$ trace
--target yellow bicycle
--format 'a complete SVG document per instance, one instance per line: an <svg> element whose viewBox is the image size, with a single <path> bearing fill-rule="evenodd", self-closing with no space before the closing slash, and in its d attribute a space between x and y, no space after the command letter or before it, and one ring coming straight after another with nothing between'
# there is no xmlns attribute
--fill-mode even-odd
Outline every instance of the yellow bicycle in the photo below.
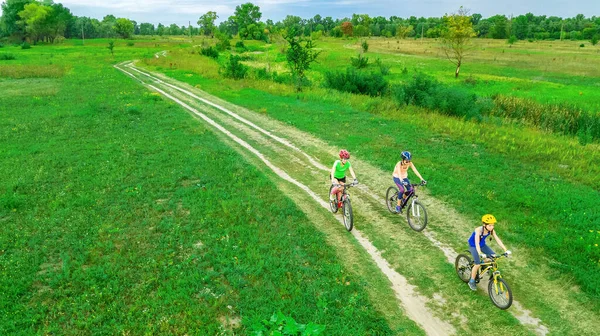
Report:
<svg viewBox="0 0 600 336"><path fill-rule="evenodd" d="M486 273L489 273L488 292L490 298L494 305L501 309L508 309L512 304L513 298L511 289L501 275L496 261L509 255L505 253L499 256L495 255L488 256L480 266L474 282L478 283ZM459 254L456 259L455 264L455 268L459 278L464 282L468 283L471 277L471 272L474 265L469 252L467 249L466 254Z"/></svg>

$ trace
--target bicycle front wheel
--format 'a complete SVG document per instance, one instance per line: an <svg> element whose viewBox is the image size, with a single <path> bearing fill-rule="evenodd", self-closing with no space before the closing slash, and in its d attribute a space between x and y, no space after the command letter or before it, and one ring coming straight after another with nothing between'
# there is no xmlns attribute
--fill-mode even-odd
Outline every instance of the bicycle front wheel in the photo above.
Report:
<svg viewBox="0 0 600 336"><path fill-rule="evenodd" d="M332 213L336 213L338 211L337 200L336 202L337 197L338 196L334 195L334 201L331 201L331 193L334 187L332 184L330 187L328 196L330 200L329 199L330 211L331 209Z"/></svg>
<svg viewBox="0 0 600 336"><path fill-rule="evenodd" d="M511 290L505 281L501 278L497 278L496 282L495 280L490 280L488 284L488 293L492 302L494 303L494 305L503 310L508 309L512 304L513 298Z"/></svg>
<svg viewBox="0 0 600 336"><path fill-rule="evenodd" d="M410 203L407 209L407 220L410 227L414 230L418 232L424 230L427 225L428 218L427 217L427 213L424 206L417 201L413 201L415 202Z"/></svg>
<svg viewBox="0 0 600 336"><path fill-rule="evenodd" d="M470 257L464 254L459 254L456 259L455 262L455 268L458 276L463 282L468 283L471 277L472 265L472 261Z"/></svg>
<svg viewBox="0 0 600 336"><path fill-rule="evenodd" d="M353 216L351 204L349 199L348 199L343 202L342 208L343 216L343 221L347 231L351 231L353 227Z"/></svg>
<svg viewBox="0 0 600 336"><path fill-rule="evenodd" d="M386 196L386 203L388 210L392 213L397 214L396 209L398 197L398 188L394 186L392 186L387 189Z"/></svg>

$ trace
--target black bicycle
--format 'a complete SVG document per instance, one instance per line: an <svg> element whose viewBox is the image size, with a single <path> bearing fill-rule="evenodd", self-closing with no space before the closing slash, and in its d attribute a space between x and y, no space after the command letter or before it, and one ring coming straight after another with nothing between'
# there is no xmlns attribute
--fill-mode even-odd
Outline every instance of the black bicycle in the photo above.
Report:
<svg viewBox="0 0 600 336"><path fill-rule="evenodd" d="M412 185L413 187L411 191L407 194L405 199L401 203L401 211L406 207L406 215L409 226L414 230L418 232L424 230L427 225L428 221L427 213L425 207L418 200L416 193L416 188L426 185L422 181L420 184ZM395 186L391 186L387 189L386 196L386 202L388 209L391 213L397 214L396 207L398 199L398 195L399 189Z"/></svg>
<svg viewBox="0 0 600 336"><path fill-rule="evenodd" d="M330 208L333 213L336 213L340 208L342 209L343 221L345 227L347 231L351 231L353 227L353 216L351 203L350 196L347 191L348 188L356 186L358 183L354 182L350 184L332 184L329 190L329 195L331 195L331 192L334 187L342 187L342 196L338 199L337 192L335 195L335 199L330 201Z"/></svg>

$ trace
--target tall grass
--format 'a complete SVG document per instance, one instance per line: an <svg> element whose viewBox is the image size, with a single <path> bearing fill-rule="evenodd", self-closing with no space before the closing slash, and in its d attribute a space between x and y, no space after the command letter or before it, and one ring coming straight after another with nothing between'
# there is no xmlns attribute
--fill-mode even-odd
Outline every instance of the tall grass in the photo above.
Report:
<svg viewBox="0 0 600 336"><path fill-rule="evenodd" d="M574 105L565 103L561 104L541 104L531 100L501 95L498 95L493 98L497 108L491 110L490 115L521 121L527 124L546 130L568 135L577 136L582 144L600 140L600 114L596 113L592 113Z"/></svg>
<svg viewBox="0 0 600 336"><path fill-rule="evenodd" d="M375 96L381 96L387 93L388 87L388 83L381 74L359 71L353 68L347 67L346 72L334 71L328 71L324 73L324 79L323 86L329 88L345 92Z"/></svg>

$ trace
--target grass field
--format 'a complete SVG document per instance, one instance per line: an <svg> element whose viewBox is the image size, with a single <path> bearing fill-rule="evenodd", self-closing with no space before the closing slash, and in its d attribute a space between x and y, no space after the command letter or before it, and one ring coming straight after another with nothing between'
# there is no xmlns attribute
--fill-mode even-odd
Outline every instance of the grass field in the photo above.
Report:
<svg viewBox="0 0 600 336"><path fill-rule="evenodd" d="M430 183L427 194L456 211L443 216L460 216L473 224L453 224L454 218L439 218L441 209L429 208L435 222L427 229L459 252L465 248L470 229L476 226L482 213L492 212L501 220L498 230L505 244L515 251L515 262L502 269L521 302L557 334L587 334L597 328L600 264L600 178L600 145L581 145L575 137L558 135L499 120L480 123L444 116L412 106L400 109L386 97L371 98L322 89L318 85L323 69L345 68L360 47L358 41L325 39L316 43L324 51L309 76L314 85L299 95L290 86L252 78L239 81L222 79L216 61L190 52L200 41L136 41L133 47L119 41L113 58L105 47L106 41L68 41L64 47L42 46L27 50L9 50L17 59L0 62L2 173L10 178L1 181L0 200L2 290L7 289L0 308L12 319L2 323L2 332L45 333L92 330L102 333L183 333L200 328L207 333L232 332L249 333L255 324L279 310L300 322L326 325L326 334L423 332L394 305L387 283L372 265L357 271L341 251L354 250L351 236L315 223L328 220L326 214L312 213L296 200L280 197L282 187L266 172L249 165L253 160L231 149L228 141L215 136L172 103L167 103L109 65L138 57L148 67L292 127L308 133L335 148L344 147L366 164L355 168L360 179L374 179L364 174L390 172L402 149L412 150L418 169ZM390 81L403 81L402 69L420 69L451 85L464 86L482 95L506 94L547 103L572 103L597 111L597 57L593 48L577 48L573 42L520 42L511 48L499 41L480 41L458 82L452 78L454 68L434 50L435 41L403 41L370 39L369 57L391 65ZM473 333L496 328L502 333L528 334L509 313L496 311L485 297L468 295L439 251L420 235L373 222L369 204L358 203L357 224L422 294L432 298L440 292L451 301L441 312L459 311L472 323L462 332ZM285 71L277 46L249 41L248 65ZM549 58L561 54L561 65L548 69ZM324 163L333 159L326 150L314 153ZM154 52L169 49L168 57L155 58ZM489 320L480 319L479 311L488 311ZM462 81L472 74L476 86Z"/></svg>
<svg viewBox="0 0 600 336"><path fill-rule="evenodd" d="M400 148L407 148L419 154L416 162L436 184L430 188L433 195L445 199L460 211L475 218L482 212L495 212L509 224L503 231L509 241L528 246L540 256L541 260L528 262L552 265L556 273L572 278L589 298L584 302L595 302L598 297L597 276L600 262L598 209L599 199L597 191L600 186L597 168L600 161L598 144L583 146L571 137L559 136L520 126L489 123L481 124L443 117L413 107L399 111L383 99L359 97L325 90L314 87L298 97L291 88L268 82L210 80L218 78L215 62L183 53L174 53L172 59L152 60L147 63L160 69L162 63L177 59L179 70L163 70L172 77L191 83L233 102L264 113L315 135L333 144L347 148L383 169L389 170ZM331 43L339 47L333 51L324 51L316 70L341 64L344 57L342 46L328 40L320 45L324 48ZM436 58L414 57L402 56L408 62L421 62L427 70L444 63ZM552 87L550 82L533 86L529 96L543 97L543 91L537 91L539 86ZM489 71L503 72L509 76L513 70L491 65ZM567 72L557 74L576 83L578 74ZM583 86L574 90L585 90L583 96L597 94L593 88ZM203 67L187 65L202 61ZM336 124L345 129L332 132ZM204 77L190 77L189 73L197 73ZM527 79L527 70L520 76ZM594 105L591 99L583 104Z"/></svg>
<svg viewBox="0 0 600 336"><path fill-rule="evenodd" d="M171 103L162 100L113 68L112 62L150 55L162 49L127 47L119 42L115 58L111 57L102 40L79 47L35 47L24 52L15 49L16 63L28 69L55 65L69 69L58 76L40 72L0 79L0 141L2 181L0 185L0 291L0 334L216 334L249 333L278 311L302 324L312 323L325 327L325 334L388 334L402 330L420 334L418 328L395 308L382 312L389 299L372 300L390 291L386 283L360 273L341 261L329 238L314 228L309 219L289 198L282 197L270 180L206 128ZM344 245L353 245L346 234Z"/></svg>

